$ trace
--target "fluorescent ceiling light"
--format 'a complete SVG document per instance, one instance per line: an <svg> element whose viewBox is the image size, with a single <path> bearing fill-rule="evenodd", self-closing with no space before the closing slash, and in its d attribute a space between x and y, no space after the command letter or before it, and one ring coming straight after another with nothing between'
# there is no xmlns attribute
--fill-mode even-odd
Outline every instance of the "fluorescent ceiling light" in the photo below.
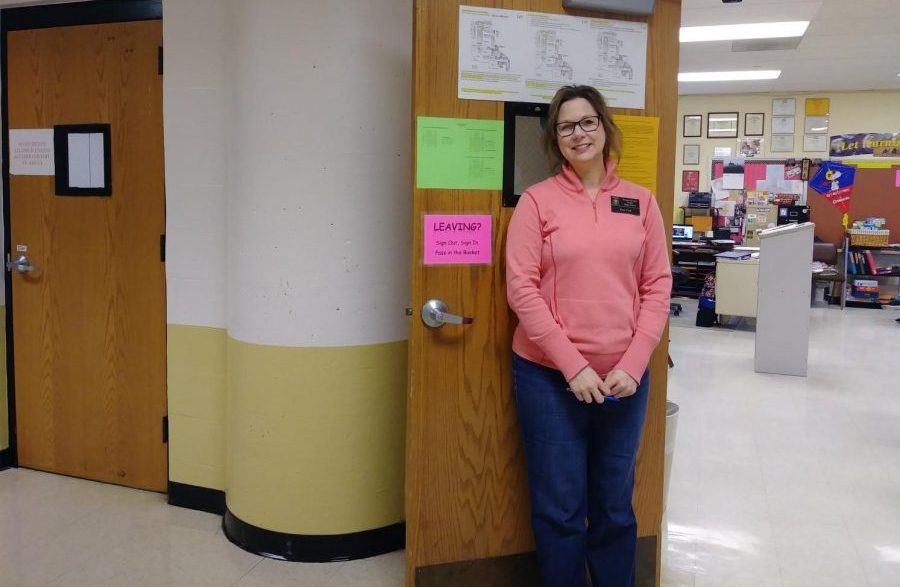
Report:
<svg viewBox="0 0 900 587"><path fill-rule="evenodd" d="M803 36L809 24L809 21L790 21L786 22L778 22L743 24L685 27L680 28L680 43L711 41L726 41L750 39L778 38Z"/></svg>
<svg viewBox="0 0 900 587"><path fill-rule="evenodd" d="M704 72L696 72L678 73L678 82L731 81L758 80L764 80L779 79L781 72L780 70L751 70L747 71Z"/></svg>

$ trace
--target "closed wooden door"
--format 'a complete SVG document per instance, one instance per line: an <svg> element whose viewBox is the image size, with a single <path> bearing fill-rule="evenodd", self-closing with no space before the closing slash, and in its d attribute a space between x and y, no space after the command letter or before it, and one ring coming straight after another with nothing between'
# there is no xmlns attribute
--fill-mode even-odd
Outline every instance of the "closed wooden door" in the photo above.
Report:
<svg viewBox="0 0 900 587"><path fill-rule="evenodd" d="M406 481L407 585L423 587L468 586L526 587L539 584L534 559L526 554L534 550L524 463L512 391L510 356L514 318L507 306L503 257L506 230L513 208L503 208L499 191L413 188L412 205L413 238L412 277ZM418 116L502 120L505 108L501 102L457 99L458 14L460 4L552 13L563 12L558 0L471 0L436 2L419 0L414 7L413 122ZM659 200L665 218L671 218L674 165L675 107L677 60L677 35L680 18L680 0L660 0L649 24L647 103L645 110L619 110L615 112L660 117ZM666 373L666 343L661 344L651 363L651 399L638 463L635 506L639 521L639 585L658 584L659 536L662 511L662 482ZM424 265L423 218L425 214L491 214L493 226L493 257L491 265ZM472 323L429 328L420 317L422 305L434 297L443 301L451 313L473 318Z"/></svg>
<svg viewBox="0 0 900 587"><path fill-rule="evenodd" d="M56 195L53 176L10 175L10 241L13 254L21 246L36 269L29 273L11 273L17 452L20 466L152 490L166 490L167 456L162 427L166 409L165 318L165 278L159 243L164 230L162 84L158 69L158 49L162 43L161 20L12 31L8 36L8 120L10 129L50 129L55 125L109 123L111 131L111 197Z"/></svg>

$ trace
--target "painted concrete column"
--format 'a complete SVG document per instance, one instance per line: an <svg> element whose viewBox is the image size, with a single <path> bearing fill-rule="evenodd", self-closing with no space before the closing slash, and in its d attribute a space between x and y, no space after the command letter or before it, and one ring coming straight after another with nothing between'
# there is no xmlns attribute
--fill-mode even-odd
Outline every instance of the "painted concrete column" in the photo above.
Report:
<svg viewBox="0 0 900 587"><path fill-rule="evenodd" d="M407 319L403 311L408 297L411 25L411 1L376 2L353 0L339 4L270 0L259 2L232 1L231 79L227 190L227 354L225 491L227 504L226 529L233 540L255 550L287 549L276 554L299 560L327 560L329 548L365 548L366 539L402 541Z"/></svg>

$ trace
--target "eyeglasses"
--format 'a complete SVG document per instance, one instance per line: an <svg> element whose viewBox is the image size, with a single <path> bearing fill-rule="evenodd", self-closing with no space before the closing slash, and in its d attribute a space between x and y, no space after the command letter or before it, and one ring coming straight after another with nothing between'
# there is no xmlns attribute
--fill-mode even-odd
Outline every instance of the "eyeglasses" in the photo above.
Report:
<svg viewBox="0 0 900 587"><path fill-rule="evenodd" d="M583 132L592 132L597 130L600 125L600 117L596 115L594 116L587 116L576 122L563 122L556 125L556 132L557 136L562 137L570 136L574 133L576 125L581 128Z"/></svg>

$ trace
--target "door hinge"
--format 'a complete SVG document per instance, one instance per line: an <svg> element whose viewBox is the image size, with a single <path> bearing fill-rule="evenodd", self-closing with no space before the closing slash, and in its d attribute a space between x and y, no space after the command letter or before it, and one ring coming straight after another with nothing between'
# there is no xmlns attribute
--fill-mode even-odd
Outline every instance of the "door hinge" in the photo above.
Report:
<svg viewBox="0 0 900 587"><path fill-rule="evenodd" d="M160 262L165 262L166 258L166 235L161 233L160 238Z"/></svg>
<svg viewBox="0 0 900 587"><path fill-rule="evenodd" d="M163 444L168 443L169 437L169 427L168 416L162 416L162 440Z"/></svg>
<svg viewBox="0 0 900 587"><path fill-rule="evenodd" d="M163 47L159 45L158 50L158 73L159 75L163 75L163 62L164 64L163 55Z"/></svg>

